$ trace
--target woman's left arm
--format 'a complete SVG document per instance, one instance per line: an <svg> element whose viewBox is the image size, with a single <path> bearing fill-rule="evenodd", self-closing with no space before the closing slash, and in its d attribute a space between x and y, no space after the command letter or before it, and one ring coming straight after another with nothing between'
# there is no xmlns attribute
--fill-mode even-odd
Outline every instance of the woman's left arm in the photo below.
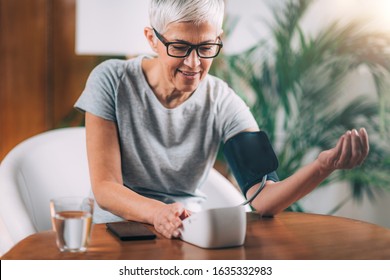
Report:
<svg viewBox="0 0 390 280"><path fill-rule="evenodd" d="M369 152L369 146L368 135L365 129L361 128L358 132L357 130L348 131L340 138L336 146L332 149L321 152L316 160L300 169L295 173L289 177L279 182L268 181L263 191L254 200L251 205L262 215L274 215L279 213L298 200L313 190L317 186L336 169L351 169L362 164ZM257 184L247 191L247 197L251 197L259 187Z"/></svg>

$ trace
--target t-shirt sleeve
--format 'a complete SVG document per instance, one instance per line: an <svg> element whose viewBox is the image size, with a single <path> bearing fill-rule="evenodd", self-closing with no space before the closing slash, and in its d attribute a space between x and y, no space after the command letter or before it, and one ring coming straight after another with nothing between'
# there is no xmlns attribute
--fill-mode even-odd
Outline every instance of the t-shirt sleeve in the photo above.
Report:
<svg viewBox="0 0 390 280"><path fill-rule="evenodd" d="M222 121L221 122L222 138L224 142L233 136L249 128L255 128L259 129L256 121L248 106L246 104L232 89L228 88L224 90L224 94L221 100L219 108L219 117ZM267 179L275 182L280 181L275 170L267 175Z"/></svg>
<svg viewBox="0 0 390 280"><path fill-rule="evenodd" d="M116 97L119 80L118 69L119 61L113 60L107 60L96 67L91 73L87 80L85 88L81 95L75 104L75 108L80 110L83 112L88 112L110 121L116 121L116 115L115 111L116 105Z"/></svg>
<svg viewBox="0 0 390 280"><path fill-rule="evenodd" d="M219 109L219 118L221 121L221 134L224 143L230 138L236 134L250 128L258 128L258 125L251 112L249 108L243 100L231 89L227 88L220 104Z"/></svg>

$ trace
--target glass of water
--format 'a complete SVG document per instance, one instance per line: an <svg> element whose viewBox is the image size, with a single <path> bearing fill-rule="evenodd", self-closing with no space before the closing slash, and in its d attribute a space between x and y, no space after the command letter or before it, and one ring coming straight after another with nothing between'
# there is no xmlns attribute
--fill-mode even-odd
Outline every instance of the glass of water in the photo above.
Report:
<svg viewBox="0 0 390 280"><path fill-rule="evenodd" d="M94 203L93 198L79 197L63 197L50 200L50 205L52 224L53 229L56 233L56 240L58 248L62 252L82 252L86 251L89 243L92 224L92 219Z"/></svg>

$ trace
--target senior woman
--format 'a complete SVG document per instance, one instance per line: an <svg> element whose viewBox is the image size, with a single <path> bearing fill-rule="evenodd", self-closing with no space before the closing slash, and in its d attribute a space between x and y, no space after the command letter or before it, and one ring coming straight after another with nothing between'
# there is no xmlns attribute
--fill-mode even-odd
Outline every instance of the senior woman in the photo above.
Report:
<svg viewBox="0 0 390 280"><path fill-rule="evenodd" d="M87 148L92 188L98 206L94 218L94 222L106 222L121 219L138 221L154 225L155 229L167 238L178 237L183 219L205 200L199 189L205 181L214 163L220 143L242 132L260 130L245 103L221 80L208 74L213 58L218 55L223 45L221 40L224 5L224 0L151 0L149 15L151 26L144 29L145 36L152 50L156 53L155 57L142 56L128 60L109 60L96 67L91 74L84 90L75 106L86 113ZM252 202L252 206L262 215L275 215L308 193L336 169L347 169L360 165L368 154L369 146L365 129L351 130L342 135L334 148L320 153L317 159L282 181L278 181L274 173L270 175L261 194ZM245 195L252 195L258 186L252 186Z"/></svg>

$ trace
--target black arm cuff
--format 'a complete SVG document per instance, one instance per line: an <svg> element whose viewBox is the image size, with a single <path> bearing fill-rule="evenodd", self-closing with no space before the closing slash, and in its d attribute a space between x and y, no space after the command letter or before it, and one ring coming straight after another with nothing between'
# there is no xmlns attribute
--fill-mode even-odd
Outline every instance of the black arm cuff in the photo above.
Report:
<svg viewBox="0 0 390 280"><path fill-rule="evenodd" d="M226 141L223 152L231 170L244 195L245 195L248 189L254 185L262 181L263 175L268 175L268 180L279 181L278 177L275 171L278 167L278 161L271 144L265 132L261 131L256 132L243 132L236 135Z"/></svg>

